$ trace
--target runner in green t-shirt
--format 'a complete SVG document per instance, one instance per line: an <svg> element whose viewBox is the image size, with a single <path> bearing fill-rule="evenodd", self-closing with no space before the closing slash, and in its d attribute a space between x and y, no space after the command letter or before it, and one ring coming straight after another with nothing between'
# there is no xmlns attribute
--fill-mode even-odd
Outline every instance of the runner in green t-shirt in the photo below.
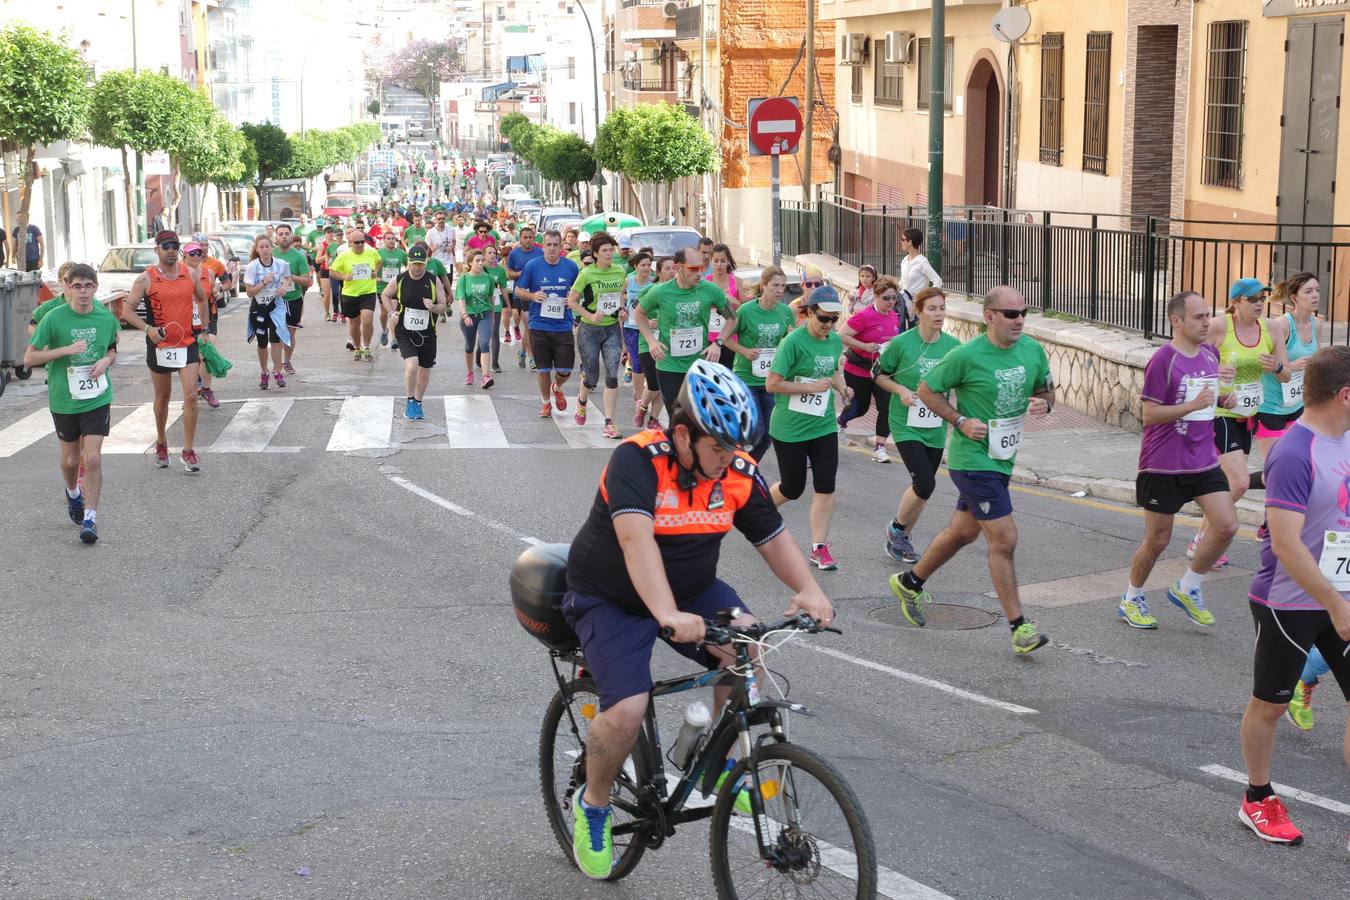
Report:
<svg viewBox="0 0 1350 900"><path fill-rule="evenodd" d="M382 234L382 244L377 251L381 259L378 272L377 285L379 293L383 294L385 287L396 279L406 266L408 255L398 244L396 236L391 227ZM388 313L382 304L379 313L381 331L380 342L382 346L388 345ZM396 336L391 349L398 349Z"/></svg>
<svg viewBox="0 0 1350 900"><path fill-rule="evenodd" d="M589 393L598 385L602 358L604 365L604 385L603 402L605 421L602 433L604 437L617 440L622 437L614 421L618 396L618 372L624 346L619 319L628 317L624 301L627 277L622 267L613 263L618 242L605 232L598 232L591 239L591 252L595 254L596 263L581 269L569 292L567 300L578 323L576 341L582 364L582 376L574 422L585 425Z"/></svg>
<svg viewBox="0 0 1350 900"><path fill-rule="evenodd" d="M466 252L467 271L456 281L455 298L459 305L458 311L465 340L466 385L473 385L475 346L478 352L482 389L489 389L494 382L490 359L494 296L498 290L496 277L484 271L485 254L480 248Z"/></svg>
<svg viewBox="0 0 1350 900"><path fill-rule="evenodd" d="M887 551L893 560L911 564L920 559L911 540L912 531L933 492L947 437L947 424L917 398L918 385L950 353L961 345L960 341L942 330L945 314L945 297L941 288L922 289L913 301L919 324L887 342L873 367L873 378L879 388L895 395L888 408L891 435L912 482L903 495L895 519L887 528ZM878 298L898 292L898 287L891 278L877 279L875 291ZM922 625L922 610L905 611L914 624Z"/></svg>
<svg viewBox="0 0 1350 900"><path fill-rule="evenodd" d="M414 212L412 215L412 222L403 232L402 236L405 249L410 249L413 245L426 239L427 230L425 226L421 212Z"/></svg>
<svg viewBox="0 0 1350 900"><path fill-rule="evenodd" d="M839 450L835 395L849 403L852 391L846 386L840 363L844 344L834 328L843 312L843 303L831 286L817 287L803 303L807 313L804 327L793 330L777 347L765 381L765 389L776 398L769 425L781 479L769 489L776 505L780 506L801 496L806 486L808 463L812 474L814 493L811 505L812 548L809 560L823 571L838 568L829 549L828 536L835 505L835 486Z"/></svg>
<svg viewBox="0 0 1350 900"><path fill-rule="evenodd" d="M1026 313L1025 299L1012 287L997 286L985 296L983 317L987 332L954 350L918 384L918 398L939 417L955 426L950 438L948 470L959 495L956 513L909 572L892 577L889 585L906 610L920 610L930 599L923 584L962 548L983 534L988 547L988 567L996 591L1011 628L1014 653L1029 653L1048 642L1048 637L1023 617L1014 564L1017 533L1013 518L1009 482L1026 415L1046 416L1055 400L1046 352L1035 340L1022 334ZM954 389L958 397L954 407L945 396Z"/></svg>
<svg viewBox="0 0 1350 900"><path fill-rule="evenodd" d="M285 260L290 268L293 286L283 297L287 305L287 324L292 341L284 346L283 357L283 370L285 374L296 374L292 361L299 331L302 327L304 294L312 282L308 256L296 241L290 225L283 224L276 227L277 246L273 254L275 258Z"/></svg>
<svg viewBox="0 0 1350 900"><path fill-rule="evenodd" d="M786 287L786 274L777 266L766 266L762 272L755 301L742 303L738 308L735 332L724 332L725 346L735 353L733 370L747 386L758 402L761 415L767 426L776 400L763 386L779 345L794 328L796 317L792 309L781 301ZM771 440L766 426L764 436L750 451L757 463L766 453Z"/></svg>
<svg viewBox="0 0 1350 900"><path fill-rule="evenodd" d="M634 421L635 427L651 429L660 426L660 416L664 402L661 392L656 363L651 354L647 335L639 326L640 319L645 318L637 313L637 307L648 292L656 286L674 280L676 267L672 257L663 257L653 262L652 267L655 280L635 291L630 277L627 302L629 311L627 324L637 333L637 352L643 377L643 390L637 400Z"/></svg>
<svg viewBox="0 0 1350 900"><path fill-rule="evenodd" d="M639 303L637 322L649 344L651 354L656 363L659 384L667 409L672 408L686 372L700 354L711 361L718 360L722 347L721 338L709 346L707 329L711 310L715 308L725 317L727 330L735 330L735 314L728 298L716 284L703 280L704 261L699 249L691 247L678 251L675 257L676 273L675 280L651 287ZM651 328L655 317L656 329Z"/></svg>
<svg viewBox="0 0 1350 900"><path fill-rule="evenodd" d="M484 249L485 258L484 273L492 276L497 284L498 292L494 294L493 321L493 329L491 347L492 372L498 373L502 371L499 364L502 322L507 306L507 298L509 294L509 281L505 267L501 262L498 247L490 245Z"/></svg>
<svg viewBox="0 0 1350 900"><path fill-rule="evenodd" d="M101 447L109 432L113 389L108 372L115 361L120 324L110 311L93 300L98 288L97 272L86 264L73 265L64 284L68 303L54 307L41 319L24 355L24 365L32 368L46 366L50 409L61 450L61 465L70 520L81 527L80 539L89 545L97 541L96 512L102 488Z"/></svg>

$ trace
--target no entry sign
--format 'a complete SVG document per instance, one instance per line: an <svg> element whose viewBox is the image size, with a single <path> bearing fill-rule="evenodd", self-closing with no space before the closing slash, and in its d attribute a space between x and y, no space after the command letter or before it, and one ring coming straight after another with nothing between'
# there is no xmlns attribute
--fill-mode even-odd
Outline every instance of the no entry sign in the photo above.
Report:
<svg viewBox="0 0 1350 900"><path fill-rule="evenodd" d="M796 153L803 130L803 122L797 97L773 97L751 100L748 106L750 153L756 155L789 154Z"/></svg>

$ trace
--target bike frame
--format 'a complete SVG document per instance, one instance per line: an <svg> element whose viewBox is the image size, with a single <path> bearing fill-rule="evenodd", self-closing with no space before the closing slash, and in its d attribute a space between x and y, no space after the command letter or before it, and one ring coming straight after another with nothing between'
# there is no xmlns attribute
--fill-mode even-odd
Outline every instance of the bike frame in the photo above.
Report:
<svg viewBox="0 0 1350 900"><path fill-rule="evenodd" d="M747 767L752 783L750 798L760 856L771 861L777 850L765 844L768 820L764 810L757 765L759 747L766 741L783 742L787 740L781 709L811 714L800 704L760 699L754 664L745 642L735 642L736 667L750 674L738 674L723 668L657 682L650 693L644 720L645 728L639 733L635 749L647 755L653 767L650 782L636 783L621 769L616 780L624 784L637 802L621 796L613 799L613 804L633 817L633 821L613 826L613 835L636 833L654 850L675 833L677 825L712 817L713 805L689 809L685 805L701 780L701 792L708 795L725 768L724 764L734 742L739 742L739 757L743 768ZM721 682L731 685L731 692L719 718L669 794L654 699ZM577 652L549 652L560 690L566 695L568 682L559 667L559 661L572 664L574 675L587 669L584 658ZM573 732L583 747L569 697L566 707ZM771 729L752 742L750 728L765 723Z"/></svg>

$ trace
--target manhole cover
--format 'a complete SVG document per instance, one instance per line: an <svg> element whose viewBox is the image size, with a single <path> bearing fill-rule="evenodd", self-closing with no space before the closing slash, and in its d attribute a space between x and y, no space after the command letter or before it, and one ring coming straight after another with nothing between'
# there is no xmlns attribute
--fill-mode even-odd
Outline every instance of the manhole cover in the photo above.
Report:
<svg viewBox="0 0 1350 900"><path fill-rule="evenodd" d="M943 630L964 630L987 627L999 620L999 614L972 606L948 603L931 603L924 607L924 614L927 628ZM868 618L884 624L905 627L912 627L905 618L897 601L870 610L867 614Z"/></svg>

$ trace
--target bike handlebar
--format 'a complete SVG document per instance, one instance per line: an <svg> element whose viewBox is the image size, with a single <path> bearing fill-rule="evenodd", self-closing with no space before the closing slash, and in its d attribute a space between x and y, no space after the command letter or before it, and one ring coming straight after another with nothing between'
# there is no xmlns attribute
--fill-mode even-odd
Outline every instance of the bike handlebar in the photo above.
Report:
<svg viewBox="0 0 1350 900"><path fill-rule="evenodd" d="M784 630L796 630L811 633L831 632L837 634L842 634L841 630L834 627L822 626L806 613L800 613L777 622L752 624L747 626L739 626L723 623L715 619L705 618L705 636L702 643L721 645L731 644L737 637L755 641L772 632ZM668 639L673 636L673 629L663 626L659 631L661 638Z"/></svg>

